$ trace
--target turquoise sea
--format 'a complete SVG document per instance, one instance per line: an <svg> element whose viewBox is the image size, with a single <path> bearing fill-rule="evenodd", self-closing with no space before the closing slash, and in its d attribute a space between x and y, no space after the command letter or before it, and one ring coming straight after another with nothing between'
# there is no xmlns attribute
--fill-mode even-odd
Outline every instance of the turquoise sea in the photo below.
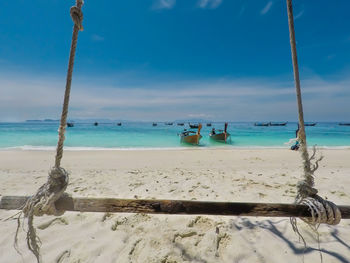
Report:
<svg viewBox="0 0 350 263"><path fill-rule="evenodd" d="M173 126L168 126L163 123L158 123L158 126L153 127L151 122L123 122L121 126L117 126L116 123L100 123L97 127L90 123L75 123L75 126L66 130L66 136L65 147L73 149L102 149L106 148L110 149L167 148L192 147L181 144L178 134L185 128L189 128L187 123L183 126L177 126L175 122ZM208 135L211 128L223 129L225 123L212 123L213 127L206 127L204 123L201 133L203 136L199 147L288 147L287 142L291 139L295 137L296 123L289 123L285 126L281 126L259 127L250 122L231 122L228 127L231 137L231 142L227 145L211 142ZM57 142L57 136L58 122L24 122L22 123L0 123L0 149L18 148L19 149L54 149ZM338 148L341 147L350 148L350 126L339 126L338 123L322 122L313 127L306 127L307 138L309 146L314 145L322 147Z"/></svg>

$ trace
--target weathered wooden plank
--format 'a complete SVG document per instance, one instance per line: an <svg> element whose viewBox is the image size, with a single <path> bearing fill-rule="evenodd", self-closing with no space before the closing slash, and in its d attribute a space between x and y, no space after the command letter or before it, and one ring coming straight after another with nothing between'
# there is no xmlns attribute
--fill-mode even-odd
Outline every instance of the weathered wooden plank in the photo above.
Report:
<svg viewBox="0 0 350 263"><path fill-rule="evenodd" d="M173 200L153 200L131 199L97 198L74 198L67 196L62 196L56 203L56 207L67 211L98 212L131 213L166 214L183 214L192 215L196 214L211 215L242 216L286 217L309 217L310 213L305 205L284 204L274 203L254 203L232 202L219 202L197 201ZM2 196L0 203L0 209L19 209L29 197L21 196ZM338 206L342 214L342 219L350 219L350 206Z"/></svg>

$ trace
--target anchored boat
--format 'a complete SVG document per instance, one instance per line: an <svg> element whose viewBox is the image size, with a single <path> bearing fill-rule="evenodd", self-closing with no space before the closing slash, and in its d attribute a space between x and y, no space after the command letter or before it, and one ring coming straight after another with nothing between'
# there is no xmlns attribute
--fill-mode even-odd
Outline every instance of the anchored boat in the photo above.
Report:
<svg viewBox="0 0 350 263"><path fill-rule="evenodd" d="M226 121L224 130L215 130L215 128L213 128L209 135L211 139L215 141L222 142L226 143L230 135L227 131L228 124Z"/></svg>
<svg viewBox="0 0 350 263"><path fill-rule="evenodd" d="M314 123L304 123L304 126L316 126L317 123L316 122Z"/></svg>
<svg viewBox="0 0 350 263"><path fill-rule="evenodd" d="M189 123L189 126L191 129L195 129L199 128L199 124L193 124Z"/></svg>
<svg viewBox="0 0 350 263"><path fill-rule="evenodd" d="M255 124L254 122L254 126L269 126L269 123L260 123L256 122Z"/></svg>
<svg viewBox="0 0 350 263"><path fill-rule="evenodd" d="M287 124L287 122L271 122L270 121L269 126L286 126Z"/></svg>
<svg viewBox="0 0 350 263"><path fill-rule="evenodd" d="M201 123L200 125L199 123L197 132L193 131L189 131L185 130L180 134L181 139L181 143L185 143L194 145L198 145L200 140L202 137L200 133L202 127Z"/></svg>

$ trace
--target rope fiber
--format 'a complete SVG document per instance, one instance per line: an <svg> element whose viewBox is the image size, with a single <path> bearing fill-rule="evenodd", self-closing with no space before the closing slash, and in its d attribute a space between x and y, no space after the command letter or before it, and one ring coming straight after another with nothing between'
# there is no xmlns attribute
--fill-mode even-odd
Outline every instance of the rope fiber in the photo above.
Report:
<svg viewBox="0 0 350 263"><path fill-rule="evenodd" d="M39 188L35 195L31 196L22 209L22 213L27 220L28 225L27 238L27 245L29 249L35 256L38 263L41 263L40 248L40 241L33 226L34 216L41 216L45 214L52 215L60 215L64 213L63 211L56 210L55 203L64 193L68 184L69 180L68 174L64 168L60 167L61 161L63 154L63 146L65 138L65 132L66 128L70 94L73 70L76 49L78 36L78 32L83 30L82 22L83 20L83 14L81 10L83 4L83 0L76 0L76 6L71 7L70 12L71 17L74 23L69 59L63 105L59 128L58 129L58 141L56 149L55 163L54 167L50 170L47 182ZM15 249L17 246L17 236L20 223L18 223L15 238Z"/></svg>
<svg viewBox="0 0 350 263"><path fill-rule="evenodd" d="M288 25L289 23L290 40L293 68L296 92L298 110L299 126L298 138L300 145L300 149L303 162L303 171L304 169L303 179L297 183L297 196L295 202L298 204L304 204L308 206L312 215L312 218L304 218L303 220L314 226L317 226L322 223L332 224L332 225L340 223L341 213L335 204L317 195L318 191L314 186L314 173L318 168L318 162L322 160L322 156L318 159L315 158L316 152L315 146L313 153L310 158L307 147L304 119L300 83L295 36L292 0L287 0ZM315 160L314 164L310 161Z"/></svg>

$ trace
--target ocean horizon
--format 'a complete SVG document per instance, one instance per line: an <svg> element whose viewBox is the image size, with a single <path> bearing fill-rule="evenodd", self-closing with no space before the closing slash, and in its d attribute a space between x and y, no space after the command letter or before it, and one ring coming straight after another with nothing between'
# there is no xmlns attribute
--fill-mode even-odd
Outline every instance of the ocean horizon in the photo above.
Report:
<svg viewBox="0 0 350 263"><path fill-rule="evenodd" d="M153 127L151 122L122 122L122 126L117 126L117 122L99 122L99 126L94 126L92 121L86 122L76 121L74 127L67 127L66 131L65 150L146 150L169 149L204 148L286 148L290 147L289 141L295 138L295 133L297 126L297 122L288 122L286 126L270 126L266 127L254 126L254 122L229 122L228 131L231 135L231 137L227 144L214 142L209 139L209 133L212 128L219 129L224 129L224 122L211 122L213 127L207 127L205 122L201 131L202 138L198 147L180 143L179 133L185 129L189 129L188 122L183 126L177 126L177 121L172 125L167 125L163 122L158 122L157 126ZM57 131L59 123L56 121L29 121L25 122L6 122L0 123L0 150L14 149L27 150L54 150L56 146L58 135ZM350 126L341 126L336 122L318 122L316 126L306 127L308 146L318 145L316 147L333 148L350 148Z"/></svg>

